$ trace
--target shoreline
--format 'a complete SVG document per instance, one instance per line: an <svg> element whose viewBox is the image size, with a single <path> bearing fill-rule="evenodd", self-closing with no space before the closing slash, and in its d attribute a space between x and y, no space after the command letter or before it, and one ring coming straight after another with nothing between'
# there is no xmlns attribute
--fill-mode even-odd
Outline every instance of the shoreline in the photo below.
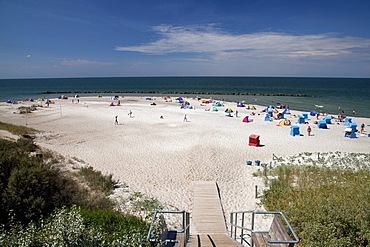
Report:
<svg viewBox="0 0 370 247"><path fill-rule="evenodd" d="M265 106L254 105L258 108L252 116L252 110L236 106L236 102L223 102L225 107L220 107L218 112L206 111L212 104L202 105L197 99L185 98L196 109L180 109L180 105L172 97L172 102L166 102L162 97L126 96L119 98L122 106L117 106L118 101L106 96L101 98L95 97L80 97L78 104L75 100L51 99L56 103L39 109L32 115L41 117L28 118L27 126L43 131L35 139L36 144L56 152L68 158L82 160L94 168L108 174L113 174L114 179L124 182L133 190L157 199L168 208L191 211L193 181L216 181L219 186L226 217L232 211L253 210L260 209L254 194L257 185L260 193L264 187L263 180L252 175L262 167L246 165L246 161L258 161L269 165L274 164L273 155L283 157L305 152L341 152L370 153L370 138L363 136L353 139L345 138L343 133L345 126L341 123L328 125L329 129L319 129L312 123L316 118L309 120L313 136L307 136L306 125L295 124L295 115L301 115L302 112L291 109L291 116L287 116L293 124L299 126L302 136L290 136L290 126L278 126L278 121L264 121L265 113L259 113ZM17 107L31 105L36 102L23 102L17 105L1 103L0 110L5 122L18 125L25 125L27 117L23 114L14 114ZM364 121L366 134L370 133L370 118L353 117L359 127ZM260 136L261 147L255 147L247 145L251 134ZM226 108L232 108L234 112L238 110L238 116L227 117L224 112ZM241 122L246 115L254 121L247 123ZM114 123L114 116L118 116L118 124ZM109 106L112 101L116 106ZM188 121L183 121L186 114ZM154 100L157 105L151 105Z"/></svg>
<svg viewBox="0 0 370 247"><path fill-rule="evenodd" d="M58 92L50 91L43 91L45 92L41 92L41 94L107 94L111 93L112 94L126 94L124 93L133 94L152 94L165 95L169 94L182 95L195 95L221 95L219 96L226 95L239 95L244 96L242 95L251 96L277 96L298 97L314 97L314 96L303 94L287 94L279 93L275 94L271 93L222 93L222 94L215 92L178 92L170 91L166 92L162 91L163 92L155 91L56 91Z"/></svg>

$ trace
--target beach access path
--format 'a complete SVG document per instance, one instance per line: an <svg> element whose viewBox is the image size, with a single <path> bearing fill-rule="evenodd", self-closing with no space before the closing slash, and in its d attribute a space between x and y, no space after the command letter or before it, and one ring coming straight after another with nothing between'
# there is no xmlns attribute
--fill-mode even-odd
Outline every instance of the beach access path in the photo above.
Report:
<svg viewBox="0 0 370 247"><path fill-rule="evenodd" d="M221 201L218 188L216 182L212 181L196 181L194 184L194 195L191 226L191 235L189 247L206 246L219 246L236 247L241 246L228 235L224 214L223 213Z"/></svg>

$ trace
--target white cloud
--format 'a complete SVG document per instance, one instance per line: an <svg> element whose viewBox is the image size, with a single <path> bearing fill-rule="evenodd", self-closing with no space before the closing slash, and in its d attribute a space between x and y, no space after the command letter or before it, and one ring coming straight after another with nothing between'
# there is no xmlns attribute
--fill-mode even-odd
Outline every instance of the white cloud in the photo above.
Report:
<svg viewBox="0 0 370 247"><path fill-rule="evenodd" d="M341 55L348 55L353 54L360 55L355 51L362 50L370 50L370 39L355 37L341 37L332 33L327 33L311 35L296 35L280 32L264 32L248 34L231 34L218 29L211 25L207 26L180 26L162 25L153 27L153 31L157 32L159 36L158 40L136 46L116 47L116 51L126 51L137 52L155 55L161 55L175 53L197 53L197 59L210 58L214 60L225 60L244 57L255 58L326 58Z"/></svg>
<svg viewBox="0 0 370 247"><path fill-rule="evenodd" d="M65 66L71 67L80 66L96 65L103 66L110 66L115 64L113 63L107 62L103 62L93 61L81 59L74 60L62 59L62 61L60 63Z"/></svg>

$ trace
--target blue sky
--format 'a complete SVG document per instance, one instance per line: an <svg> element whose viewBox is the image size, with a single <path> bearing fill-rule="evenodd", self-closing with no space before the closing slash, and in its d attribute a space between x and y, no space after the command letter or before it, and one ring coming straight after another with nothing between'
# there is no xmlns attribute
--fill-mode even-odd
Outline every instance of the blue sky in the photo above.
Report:
<svg viewBox="0 0 370 247"><path fill-rule="evenodd" d="M189 1L170 0L31 0L0 0L0 78L104 77L131 76L275 76L370 77L370 0L323 0L319 1L291 0L219 0L215 1L205 0Z"/></svg>

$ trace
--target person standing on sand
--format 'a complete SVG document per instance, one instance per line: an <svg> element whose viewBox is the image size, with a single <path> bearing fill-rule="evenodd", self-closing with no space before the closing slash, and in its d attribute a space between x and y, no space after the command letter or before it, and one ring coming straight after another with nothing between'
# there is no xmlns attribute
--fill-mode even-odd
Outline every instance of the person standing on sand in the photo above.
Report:
<svg viewBox="0 0 370 247"><path fill-rule="evenodd" d="M361 133L365 132L364 131L365 125L363 122L361 125Z"/></svg>
<svg viewBox="0 0 370 247"><path fill-rule="evenodd" d="M307 128L308 136L312 135L311 134L311 127L309 125Z"/></svg>
<svg viewBox="0 0 370 247"><path fill-rule="evenodd" d="M131 119L132 116L132 111L130 109L128 116L129 115Z"/></svg>
<svg viewBox="0 0 370 247"><path fill-rule="evenodd" d="M118 125L118 115L116 115L115 118L115 125Z"/></svg>
<svg viewBox="0 0 370 247"><path fill-rule="evenodd" d="M183 122L187 122L187 117L185 113L184 117Z"/></svg>

